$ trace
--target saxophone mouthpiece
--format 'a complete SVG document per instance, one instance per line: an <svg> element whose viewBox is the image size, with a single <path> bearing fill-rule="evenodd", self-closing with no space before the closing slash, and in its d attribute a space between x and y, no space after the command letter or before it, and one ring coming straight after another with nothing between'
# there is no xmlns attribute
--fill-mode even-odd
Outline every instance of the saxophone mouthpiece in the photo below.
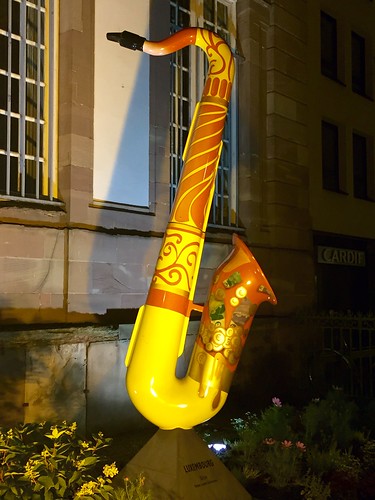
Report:
<svg viewBox="0 0 375 500"><path fill-rule="evenodd" d="M133 33L126 31L121 32L115 32L107 33L106 37L109 41L118 42L121 46L132 50L136 50L143 51L143 45L146 40L145 38Z"/></svg>

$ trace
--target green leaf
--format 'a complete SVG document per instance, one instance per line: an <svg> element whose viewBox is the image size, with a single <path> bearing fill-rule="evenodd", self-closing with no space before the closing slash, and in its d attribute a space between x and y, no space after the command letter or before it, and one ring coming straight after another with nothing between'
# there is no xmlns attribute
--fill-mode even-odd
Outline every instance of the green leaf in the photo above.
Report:
<svg viewBox="0 0 375 500"><path fill-rule="evenodd" d="M39 483L45 487L47 491L54 487L54 484L50 476L41 476L37 479L38 483Z"/></svg>
<svg viewBox="0 0 375 500"><path fill-rule="evenodd" d="M71 485L81 478L81 472L77 471L74 471L71 477L68 482L69 486Z"/></svg>
<svg viewBox="0 0 375 500"><path fill-rule="evenodd" d="M108 491L104 491L103 489L100 490L100 494L97 495L98 499L103 498L105 500L111 500L109 499L113 497L112 496ZM113 489L112 490L113 492Z"/></svg>
<svg viewBox="0 0 375 500"><path fill-rule="evenodd" d="M64 477L60 476L58 478L58 484L59 482L60 486L66 487L65 488L67 487L66 479L65 481Z"/></svg>
<svg viewBox="0 0 375 500"><path fill-rule="evenodd" d="M93 465L97 463L98 459L99 458L90 456L85 458L81 461L81 466L88 466Z"/></svg>
<svg viewBox="0 0 375 500"><path fill-rule="evenodd" d="M56 479L58 479L58 484L59 486L58 491L61 497L64 498L65 492L67 488L67 484L64 478L60 476Z"/></svg>
<svg viewBox="0 0 375 500"><path fill-rule="evenodd" d="M44 500L54 500L54 497L51 491L45 491L44 498Z"/></svg>
<svg viewBox="0 0 375 500"><path fill-rule="evenodd" d="M4 498L6 500L15 500L19 499L19 495L16 495L10 491L7 491Z"/></svg>

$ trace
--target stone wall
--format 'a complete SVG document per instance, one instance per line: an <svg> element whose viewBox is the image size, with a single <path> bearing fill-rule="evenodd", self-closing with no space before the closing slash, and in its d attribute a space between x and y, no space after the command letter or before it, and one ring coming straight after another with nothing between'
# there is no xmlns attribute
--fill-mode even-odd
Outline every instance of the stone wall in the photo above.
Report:
<svg viewBox="0 0 375 500"><path fill-rule="evenodd" d="M129 328L120 329L81 327L82 328L50 329L19 332L4 332L1 337L0 346L0 367L2 384L0 391L0 426L12 425L16 423L45 421L58 422L64 420L77 422L81 431L90 431L105 430L115 434L128 427L135 427L141 423L141 418L130 402L125 389L125 370L124 361L129 340Z"/></svg>
<svg viewBox="0 0 375 500"><path fill-rule="evenodd" d="M271 2L255 0L250 2L238 2L238 28L242 59L238 61L239 81L239 137L240 145L239 168L240 179L239 208L241 221L245 227L248 242L265 273L269 278L278 298L277 315L287 315L299 308L310 307L314 300L314 273L310 216L309 212L308 113L307 104L308 92L306 52L307 48L307 2L278 0Z"/></svg>

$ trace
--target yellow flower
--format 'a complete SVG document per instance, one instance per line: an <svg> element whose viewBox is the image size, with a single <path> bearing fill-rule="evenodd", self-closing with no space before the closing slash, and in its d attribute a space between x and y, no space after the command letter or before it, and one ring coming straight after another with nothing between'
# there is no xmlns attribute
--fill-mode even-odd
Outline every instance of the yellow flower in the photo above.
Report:
<svg viewBox="0 0 375 500"><path fill-rule="evenodd" d="M26 464L25 467L25 477L29 479L31 482L35 482L36 480L39 476L40 475L39 472L33 470L34 462L34 461L30 459Z"/></svg>
<svg viewBox="0 0 375 500"><path fill-rule="evenodd" d="M75 422L73 422L70 426L68 430L66 430L66 433L71 436L76 432L77 428L77 423Z"/></svg>
<svg viewBox="0 0 375 500"><path fill-rule="evenodd" d="M81 444L82 448L85 449L89 448L89 443L85 442L87 441L82 441Z"/></svg>
<svg viewBox="0 0 375 500"><path fill-rule="evenodd" d="M104 478L100 476L100 477L97 478L98 483L100 486L100 487L104 486L106 482Z"/></svg>
<svg viewBox="0 0 375 500"><path fill-rule="evenodd" d="M115 465L115 462L110 465L105 465L103 468L103 474L107 477L113 478L113 477L117 475L119 471Z"/></svg>
<svg viewBox="0 0 375 500"><path fill-rule="evenodd" d="M51 434L46 434L46 437L49 437L50 439L57 440L61 435L65 433L65 431L64 430L60 431L58 429L56 426L53 426L49 429L51 430Z"/></svg>
<svg viewBox="0 0 375 500"><path fill-rule="evenodd" d="M140 486L143 486L145 482L145 476L141 475L139 477L139 482Z"/></svg>
<svg viewBox="0 0 375 500"><path fill-rule="evenodd" d="M83 460L76 460L75 462L75 466L77 470L80 470L83 466Z"/></svg>
<svg viewBox="0 0 375 500"><path fill-rule="evenodd" d="M94 494L97 489L97 483L94 481L90 481L88 482L83 484L79 491L76 494L77 497L92 495Z"/></svg>

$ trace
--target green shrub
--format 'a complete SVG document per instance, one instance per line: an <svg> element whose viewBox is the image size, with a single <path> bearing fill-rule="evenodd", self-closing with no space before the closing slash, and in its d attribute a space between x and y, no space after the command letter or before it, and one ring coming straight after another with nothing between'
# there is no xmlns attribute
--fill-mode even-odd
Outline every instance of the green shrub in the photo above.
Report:
<svg viewBox="0 0 375 500"><path fill-rule="evenodd" d="M302 415L302 420L305 430L305 438L306 444L320 444L321 448L329 448L336 443L341 450L347 448L353 441L356 431L353 426L357 412L357 407L354 402L347 399L341 390L334 390L329 392L326 398L321 400L313 400L305 409Z"/></svg>
<svg viewBox="0 0 375 500"><path fill-rule="evenodd" d="M236 476L239 476L238 471L242 471L243 479L247 481L256 480L260 478L276 488L281 488L296 481L300 477L305 445L297 438L297 434L293 428L293 423L295 419L295 412L293 408L282 404L278 398L273 398L273 404L259 415L247 413L244 419L232 419L232 424L237 432L237 438L230 445L230 450L228 456L224 458L229 468L236 471Z"/></svg>
<svg viewBox="0 0 375 500"><path fill-rule="evenodd" d="M316 445L312 444L307 450L306 457L306 464L312 473L319 477L326 475L332 472L335 468L340 459L341 453L337 446L333 445L328 448L322 449L321 448L320 444Z"/></svg>
<svg viewBox="0 0 375 500"><path fill-rule="evenodd" d="M273 398L271 406L257 415L249 412L242 418L231 419L232 427L236 434L234 438L227 441L227 452L221 458L238 479L244 483L251 493L254 486L256 493L260 484L275 488L279 491L293 489L292 497L297 489L302 497L308 500L335 498L374 498L374 485L370 478L375 464L375 442L368 439L364 430L356 428L357 406L345 397L341 390L331 391L326 399L313 401L300 411L292 407L282 404L278 398Z"/></svg>
<svg viewBox="0 0 375 500"><path fill-rule="evenodd" d="M331 494L330 485L323 482L322 479L308 472L304 478L303 482L303 486L301 492L301 497L307 500L327 500L331 498Z"/></svg>
<svg viewBox="0 0 375 500"><path fill-rule="evenodd" d="M7 430L0 428L0 498L7 500L16 500L97 499L108 500L112 498L120 498L131 499L135 498L144 499L148 498L143 486L143 480L140 476L136 481L125 481L123 488L115 489L111 480L117 475L118 471L115 463L102 465L104 459L97 453L110 444L111 439L104 437L102 433L93 436L91 440L80 439L77 435L77 427L76 423L69 424L64 422L60 425L53 425L45 423L20 425Z"/></svg>

